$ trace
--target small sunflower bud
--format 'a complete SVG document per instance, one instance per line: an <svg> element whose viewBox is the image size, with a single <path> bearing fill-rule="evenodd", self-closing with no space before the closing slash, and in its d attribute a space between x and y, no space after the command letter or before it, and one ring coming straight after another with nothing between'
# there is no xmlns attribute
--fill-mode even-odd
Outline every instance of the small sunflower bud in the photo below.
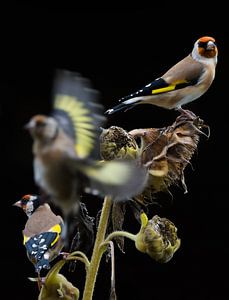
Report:
<svg viewBox="0 0 229 300"><path fill-rule="evenodd" d="M62 260L57 263L53 267L46 276L45 281L41 289L38 300L57 300L61 299L66 300L78 300L79 298L79 292L78 288L74 287L71 282L70 282L61 274L59 272L62 267L65 263L66 261Z"/></svg>
<svg viewBox="0 0 229 300"><path fill-rule="evenodd" d="M161 218L156 215L149 221L145 213L141 213L141 223L142 223L140 231L136 236L135 245L137 249L141 252L146 253L152 257L152 258L161 263L165 263L169 261L173 256L180 246L180 240L177 236L177 229L172 222L165 218Z"/></svg>

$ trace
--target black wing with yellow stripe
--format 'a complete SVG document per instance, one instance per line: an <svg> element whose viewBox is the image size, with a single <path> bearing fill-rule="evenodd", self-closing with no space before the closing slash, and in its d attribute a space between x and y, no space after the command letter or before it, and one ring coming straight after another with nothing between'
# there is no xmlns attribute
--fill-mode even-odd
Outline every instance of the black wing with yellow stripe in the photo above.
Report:
<svg viewBox="0 0 229 300"><path fill-rule="evenodd" d="M53 247L55 247L55 245L58 241L60 237L62 229L62 224L57 224L51 228L50 231L44 232L41 233L31 237L26 237L24 234L24 244L26 248L28 256L29 256L30 260L34 263L36 272L40 272L39 271L44 268L48 269L49 267L49 260L46 256L45 258L45 253Z"/></svg>
<svg viewBox="0 0 229 300"><path fill-rule="evenodd" d="M78 157L83 158L90 156L98 144L100 131L100 127L104 124L105 118L103 115L103 107L97 101L98 92L91 88L90 82L88 79L81 77L78 73L62 70L64 71L58 71L54 83L54 92L53 115L58 121L64 130L70 137L74 139L76 152Z"/></svg>
<svg viewBox="0 0 229 300"><path fill-rule="evenodd" d="M141 89L136 92L122 98L118 101L124 101L132 98L145 96L149 96L163 93L179 89L192 85L194 85L197 83L198 79L194 79L189 81L187 80L181 80L171 83L173 84L168 84L163 78L159 78L148 84Z"/></svg>

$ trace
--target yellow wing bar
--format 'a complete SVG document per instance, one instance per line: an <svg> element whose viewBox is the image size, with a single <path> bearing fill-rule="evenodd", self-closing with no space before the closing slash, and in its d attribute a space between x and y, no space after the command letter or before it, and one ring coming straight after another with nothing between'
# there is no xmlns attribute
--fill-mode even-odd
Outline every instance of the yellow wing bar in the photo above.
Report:
<svg viewBox="0 0 229 300"><path fill-rule="evenodd" d="M167 92L171 91L175 89L176 85L170 85L168 86L163 88L152 90L152 94L155 94Z"/></svg>
<svg viewBox="0 0 229 300"><path fill-rule="evenodd" d="M57 236L56 237L51 244L52 247L55 243L56 243L59 238L61 232L61 228L62 229L60 224L57 224L55 225L48 231L52 232L57 233Z"/></svg>
<svg viewBox="0 0 229 300"><path fill-rule="evenodd" d="M87 157L92 150L94 146L96 134L95 133L95 126L93 123L93 118L89 109L85 106L84 102L81 101L77 98L72 96L66 95L60 95L62 94L56 96L54 103L54 108L61 110L67 113L71 121L74 128L76 140L75 141L75 148L77 155L81 158Z"/></svg>

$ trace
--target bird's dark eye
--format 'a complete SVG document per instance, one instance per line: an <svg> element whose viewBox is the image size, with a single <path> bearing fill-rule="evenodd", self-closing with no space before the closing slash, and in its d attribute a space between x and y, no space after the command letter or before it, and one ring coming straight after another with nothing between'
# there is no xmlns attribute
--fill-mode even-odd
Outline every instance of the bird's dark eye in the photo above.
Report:
<svg viewBox="0 0 229 300"><path fill-rule="evenodd" d="M201 48L202 48L206 49L208 45L209 40L208 42L200 42L202 41L198 42L198 46ZM210 41L214 43L214 45L217 45L215 43L216 42Z"/></svg>
<svg viewBox="0 0 229 300"><path fill-rule="evenodd" d="M43 127L47 124L43 121L38 120L37 122L36 120L36 127L42 128Z"/></svg>
<svg viewBox="0 0 229 300"><path fill-rule="evenodd" d="M28 204L28 199L22 198L21 201L22 206L26 206L27 202Z"/></svg>
<svg viewBox="0 0 229 300"><path fill-rule="evenodd" d="M205 42L198 42L198 46L202 48L206 48L207 43Z"/></svg>

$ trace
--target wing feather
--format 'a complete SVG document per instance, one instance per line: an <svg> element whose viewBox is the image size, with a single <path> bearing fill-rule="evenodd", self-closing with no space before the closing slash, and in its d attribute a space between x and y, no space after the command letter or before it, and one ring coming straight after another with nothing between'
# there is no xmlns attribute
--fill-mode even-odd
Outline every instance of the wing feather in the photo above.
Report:
<svg viewBox="0 0 229 300"><path fill-rule="evenodd" d="M59 71L54 82L54 92L53 115L56 118L63 129L75 142L75 149L78 157L85 158L92 155L95 149L98 148L100 129L99 129L103 124L106 118L102 115L103 111L103 107L97 101L97 92L90 87L90 81L82 77L78 73L67 71Z"/></svg>

